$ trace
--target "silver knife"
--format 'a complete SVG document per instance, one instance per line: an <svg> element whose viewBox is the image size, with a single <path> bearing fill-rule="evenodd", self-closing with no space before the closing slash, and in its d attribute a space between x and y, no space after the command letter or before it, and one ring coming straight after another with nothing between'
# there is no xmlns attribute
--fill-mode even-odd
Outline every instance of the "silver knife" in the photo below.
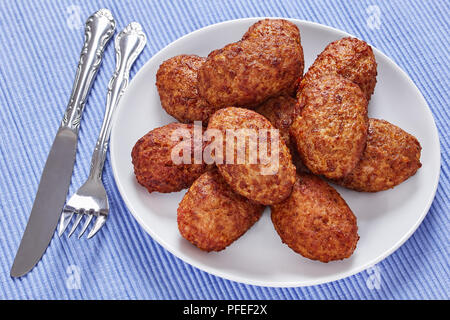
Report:
<svg viewBox="0 0 450 320"><path fill-rule="evenodd" d="M115 21L110 11L106 9L101 9L88 18L85 25L85 41L80 56L75 79L70 99L62 121L51 148L43 171L29 219L10 272L11 277L20 277L29 272L41 258L51 240L54 233L67 196L75 160L80 122L86 99L96 75L102 59L104 48L115 32Z"/></svg>

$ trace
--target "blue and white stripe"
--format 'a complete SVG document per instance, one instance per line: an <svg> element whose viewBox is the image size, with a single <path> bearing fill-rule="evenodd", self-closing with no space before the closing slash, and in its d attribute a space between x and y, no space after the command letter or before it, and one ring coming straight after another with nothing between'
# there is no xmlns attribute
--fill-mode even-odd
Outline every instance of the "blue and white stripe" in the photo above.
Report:
<svg viewBox="0 0 450 320"><path fill-rule="evenodd" d="M88 1L22 1L0 1L0 291L0 299L275 299L450 299L449 254L449 164L450 136L449 99L450 6L448 1L298 1L244 1L208 0ZM131 76L153 55L169 43L196 29L225 20L256 16L278 16L309 20L344 30L367 41L385 53L407 72L423 94L433 113L440 134L442 158L442 170L436 197L427 216L417 231L399 250L377 265L381 278L380 289L369 289L366 283L370 275L365 271L343 280L306 288L269 288L246 285L222 279L201 271L174 257L149 237L128 212L115 185L108 156L104 173L104 182L114 211L104 229L93 239L71 240L55 237L43 258L29 276L14 280L9 277L9 270L28 218L46 158L69 97L79 52L83 41L83 29L72 29L67 22L74 10L79 10L82 24L93 11L106 6L114 13L120 30L131 21L141 22L148 36L148 44L132 69ZM106 87L114 67L113 48L108 46L101 68L87 103L81 126L77 158L69 194L73 194L87 177L90 158L103 117ZM67 268L73 264L80 269L81 289L69 290ZM380 28L369 28L367 22L371 4L380 8Z"/></svg>

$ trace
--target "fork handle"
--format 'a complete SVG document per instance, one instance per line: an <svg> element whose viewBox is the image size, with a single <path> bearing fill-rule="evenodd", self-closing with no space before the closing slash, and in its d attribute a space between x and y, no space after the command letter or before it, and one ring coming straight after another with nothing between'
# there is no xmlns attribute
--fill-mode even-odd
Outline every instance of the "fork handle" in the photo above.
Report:
<svg viewBox="0 0 450 320"><path fill-rule="evenodd" d="M122 31L118 35L115 40L116 66L114 73L108 85L106 104L106 109L100 133L92 156L91 165L91 169L89 177L92 179L101 179L104 163L106 156L109 143L109 139L111 131L112 120L119 101L125 90L128 84L130 69L136 59L142 51L146 43L146 37L140 24L136 22L132 22Z"/></svg>
<svg viewBox="0 0 450 320"><path fill-rule="evenodd" d="M61 128L67 128L78 133L80 123L88 92L89 92L101 63L104 49L106 45L114 33L115 29L115 21L110 11L106 9L100 9L88 18L85 25L85 40L80 55L76 75L68 105L61 124Z"/></svg>

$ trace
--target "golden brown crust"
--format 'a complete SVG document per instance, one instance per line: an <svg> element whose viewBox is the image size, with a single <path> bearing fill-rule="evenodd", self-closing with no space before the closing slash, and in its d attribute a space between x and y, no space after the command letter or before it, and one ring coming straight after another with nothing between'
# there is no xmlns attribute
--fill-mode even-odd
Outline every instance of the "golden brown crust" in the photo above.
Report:
<svg viewBox="0 0 450 320"><path fill-rule="evenodd" d="M207 101L199 96L197 86L197 74L199 69L206 59L195 55L178 55L163 62L158 69L156 76L156 83L160 97L162 107L166 110L166 112L181 122L186 123L190 123L196 121L202 121L206 123L211 115L218 109L207 103Z"/></svg>
<svg viewBox="0 0 450 320"><path fill-rule="evenodd" d="M194 164L193 153L194 146L192 138L191 151L191 164L174 164L171 157L172 150L180 141L171 141L171 136L174 130L183 129L188 130L193 137L194 125L190 124L171 123L162 127L154 129L138 140L132 150L131 156L135 174L137 181L150 192L155 192L167 193L179 191L190 186L194 180L211 167L205 164Z"/></svg>
<svg viewBox="0 0 450 320"><path fill-rule="evenodd" d="M226 154L226 130L247 129L276 129L266 118L254 111L241 108L230 107L218 110L211 118L207 129L216 129L222 132L224 145L223 164L216 163L220 173L230 185L234 191L250 199L262 204L269 205L283 201L290 194L295 178L295 168L292 163L291 156L287 147L281 137L279 140L279 147L278 168L272 167L273 163L260 163L250 164L249 157L249 147L246 148L245 164L237 164L237 142L234 146L234 159L233 163L227 163ZM268 173L270 168L279 169L271 174L262 174L266 169ZM272 148L269 138L268 140L268 151ZM216 161L221 156L215 155Z"/></svg>
<svg viewBox="0 0 450 320"><path fill-rule="evenodd" d="M290 129L291 136L304 163L312 173L321 175L333 179L342 178L353 170L361 157L365 146L368 127L367 102L362 91L355 83L337 75L329 74L308 82L302 91L299 100L301 115L297 117Z"/></svg>
<svg viewBox="0 0 450 320"><path fill-rule="evenodd" d="M216 169L202 175L194 182L185 195L179 205L177 213L178 228L182 236L200 249L207 251L220 251L224 249L245 233L261 216L264 207L249 200L235 193L223 179Z"/></svg>
<svg viewBox="0 0 450 320"><path fill-rule="evenodd" d="M320 178L309 174L299 174L290 197L283 202L271 207L271 218L275 228L284 243L296 252L307 258L324 262L339 260L350 257L354 251L359 238L356 218L344 200L337 191Z"/></svg>
<svg viewBox="0 0 450 320"><path fill-rule="evenodd" d="M359 85L361 89L365 94L367 100L369 101L376 84L377 68L377 64L371 47L365 42L355 38L347 37L330 43L316 59L305 75L300 84L300 91L307 82L316 79L325 74L329 73L338 74Z"/></svg>
<svg viewBox="0 0 450 320"><path fill-rule="evenodd" d="M275 127L280 130L280 135L288 146L290 145L289 129L292 124L293 120L300 114L300 109L297 103L296 99L289 96L283 95L268 100L259 106L255 111L266 117L272 124Z"/></svg>
<svg viewBox="0 0 450 320"><path fill-rule="evenodd" d="M296 39L299 37L299 31L297 26L289 21L284 19L267 19L260 20L252 25L243 36L241 40L251 40L249 39L257 40L267 36L276 37L282 36L287 38Z"/></svg>
<svg viewBox="0 0 450 320"><path fill-rule="evenodd" d="M300 113L300 108L296 99L286 95L282 95L268 100L259 106L255 111L266 117L272 124L275 128L279 129L280 135L288 147L292 157L292 161L299 172L307 172L309 171L303 163L295 147L290 138L289 130L294 120Z"/></svg>
<svg viewBox="0 0 450 320"><path fill-rule="evenodd" d="M298 84L298 78L302 76L304 67L303 52L300 41L300 35L297 26L287 21L265 19L250 28L243 40L227 45L221 49L212 51L198 72L198 86L200 94L212 105L221 107L234 106L243 106L250 107L255 106L270 98L284 93L293 94Z"/></svg>
<svg viewBox="0 0 450 320"><path fill-rule="evenodd" d="M336 181L337 184L359 191L374 192L390 189L401 183L416 173L421 166L420 158L421 152L421 146L417 139L400 128L384 120L374 119L369 119L369 130L366 148L360 161L352 172L342 179Z"/></svg>

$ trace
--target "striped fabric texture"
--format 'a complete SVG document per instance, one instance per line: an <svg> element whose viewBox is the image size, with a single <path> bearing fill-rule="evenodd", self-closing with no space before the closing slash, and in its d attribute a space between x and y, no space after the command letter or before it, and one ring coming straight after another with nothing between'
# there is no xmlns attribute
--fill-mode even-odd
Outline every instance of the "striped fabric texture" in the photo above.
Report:
<svg viewBox="0 0 450 320"><path fill-rule="evenodd" d="M450 299L449 256L449 182L450 120L449 116L450 86L449 56L450 50L450 2L445 0L427 1L272 1L186 0L86 1L66 0L12 1L0 0L0 295L0 299ZM394 253L371 269L342 280L317 286L294 288L272 288L252 286L225 280L194 268L166 251L141 228L127 209L114 182L109 156L106 161L103 178L113 211L102 231L91 240L55 236L38 266L24 278L10 279L9 271L29 216L45 161L69 98L79 53L84 39L83 25L88 15L103 7L109 8L116 17L118 31L133 20L143 24L149 42L132 69L131 77L158 51L181 36L205 26L230 19L259 16L275 16L308 20L341 29L369 42L393 59L412 79L424 96L432 111L439 131L442 157L441 175L437 193L428 215L413 236ZM109 45L87 103L81 125L76 163L69 194L73 194L88 176L90 158L103 118L107 83L114 68L114 48ZM372 281L375 273L380 277L379 286Z"/></svg>

